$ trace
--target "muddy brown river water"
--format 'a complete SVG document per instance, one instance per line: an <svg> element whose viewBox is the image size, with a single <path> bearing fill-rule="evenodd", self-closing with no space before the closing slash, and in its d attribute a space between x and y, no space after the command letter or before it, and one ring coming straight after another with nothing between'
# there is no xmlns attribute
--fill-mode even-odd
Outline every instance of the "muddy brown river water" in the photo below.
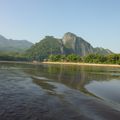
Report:
<svg viewBox="0 0 120 120"><path fill-rule="evenodd" d="M59 65L48 65L44 64L38 65L34 65L11 63L0 63L0 120L120 120L120 68L104 67L93 67L81 66Z"/></svg>

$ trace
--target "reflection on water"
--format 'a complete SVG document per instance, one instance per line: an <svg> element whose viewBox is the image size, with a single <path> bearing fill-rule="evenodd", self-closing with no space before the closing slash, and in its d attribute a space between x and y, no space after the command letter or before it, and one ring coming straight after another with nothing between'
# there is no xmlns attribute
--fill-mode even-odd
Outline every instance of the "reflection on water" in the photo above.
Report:
<svg viewBox="0 0 120 120"><path fill-rule="evenodd" d="M29 75L31 75L31 76L33 83L34 83L40 86L44 89L51 91L51 92L54 91L55 88L56 87L48 82L58 82L63 84L67 86L81 91L84 93L102 98L113 100L115 102L119 102L120 104L120 93L119 95L120 87L120 69L118 68L104 67L100 67L82 66L73 66L67 65L69 66L59 65L36 65L18 64L12 64L12 67L11 64L3 65L2 64L1 69L5 69L5 65L7 70L10 66L11 69L18 69L23 71Z"/></svg>
<svg viewBox="0 0 120 120"><path fill-rule="evenodd" d="M5 64L1 63L0 66L0 120L40 120L91 120L95 119L100 120L104 120L116 118L116 120L120 120L120 115L118 111L112 110L110 106L107 106L103 103L96 99L100 98L108 102L112 102L116 103L118 107L120 107L119 102L120 104L120 68L100 67L81 66L47 65L43 64L39 65L17 64Z"/></svg>
<svg viewBox="0 0 120 120"><path fill-rule="evenodd" d="M107 99L107 100L111 101L111 100L115 102L120 103L120 93L119 95L120 87L120 69L118 68L102 67L98 67L74 66L67 66L67 67L63 65L47 65L49 66L43 65L45 66L37 66L35 70L26 70L27 73L33 74L36 76L45 76L47 80L49 78L48 82L49 81L58 82L70 87L81 91L84 93L94 96L99 97L103 99ZM54 88L45 81L41 81L41 78L39 78L35 83L41 86L44 84L47 86Z"/></svg>
<svg viewBox="0 0 120 120"><path fill-rule="evenodd" d="M120 104L120 80L113 80L115 79L108 81L98 81L100 82L96 81L92 81L90 84L86 85L85 86L86 89L90 92L100 97L101 98L102 98L108 101L115 102Z"/></svg>
<svg viewBox="0 0 120 120"><path fill-rule="evenodd" d="M56 87L55 86L50 84L46 82L43 81L45 80L33 79L33 83L34 83L42 87L42 89L44 89L50 91L54 91L54 90Z"/></svg>

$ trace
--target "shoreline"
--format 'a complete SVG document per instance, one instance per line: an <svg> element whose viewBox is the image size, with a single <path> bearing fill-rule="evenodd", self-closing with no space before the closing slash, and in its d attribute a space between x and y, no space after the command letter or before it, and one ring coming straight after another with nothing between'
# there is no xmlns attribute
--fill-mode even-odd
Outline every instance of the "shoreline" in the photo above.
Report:
<svg viewBox="0 0 120 120"><path fill-rule="evenodd" d="M92 66L105 67L113 67L120 68L120 65L114 64L101 64L89 63L85 63L75 62L77 63L73 62L36 62L38 61L34 62L30 62L20 61L0 61L0 63L12 63L25 64L30 64L35 65L39 64L37 65L44 64L48 64L61 65L71 65L84 66Z"/></svg>
<svg viewBox="0 0 120 120"><path fill-rule="evenodd" d="M41 62L44 64L53 64L66 65L72 65L85 66L92 66L105 67L116 67L120 68L120 65L114 64L102 64L88 63L82 63L68 62Z"/></svg>

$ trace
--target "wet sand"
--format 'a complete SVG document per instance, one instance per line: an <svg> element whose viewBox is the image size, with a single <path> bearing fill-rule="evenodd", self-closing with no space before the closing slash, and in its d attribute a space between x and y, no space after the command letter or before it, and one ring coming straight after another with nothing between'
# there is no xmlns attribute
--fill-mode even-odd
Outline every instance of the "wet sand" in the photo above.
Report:
<svg viewBox="0 0 120 120"><path fill-rule="evenodd" d="M36 62L38 61L34 62L29 62L15 61L0 61L0 63L12 63L25 64L39 64L37 65L42 64L57 64L61 65L59 64L64 65L73 65L86 66L92 66L105 67L116 67L120 68L120 65L116 64L98 64L90 63L86 63L72 62Z"/></svg>

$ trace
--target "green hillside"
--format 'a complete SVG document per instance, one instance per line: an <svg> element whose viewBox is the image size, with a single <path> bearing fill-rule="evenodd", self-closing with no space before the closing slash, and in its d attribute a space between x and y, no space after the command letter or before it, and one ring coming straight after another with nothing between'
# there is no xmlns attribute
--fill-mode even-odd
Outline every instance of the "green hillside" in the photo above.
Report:
<svg viewBox="0 0 120 120"><path fill-rule="evenodd" d="M42 60L48 58L49 55L54 54L52 55L57 54L64 54L66 55L71 54L75 54L81 56L85 56L91 54L98 54L105 55L113 53L110 50L102 48L96 48L92 47L92 45L83 39L84 38L79 37L72 33L68 32L69 33L65 33L62 39L58 39L53 37L54 36L47 36L39 42L34 45L28 50L27 51L26 53L29 58L33 60Z"/></svg>
<svg viewBox="0 0 120 120"><path fill-rule="evenodd" d="M34 44L26 40L18 40L8 39L1 35L0 36L0 52L23 52L30 48L30 47Z"/></svg>

